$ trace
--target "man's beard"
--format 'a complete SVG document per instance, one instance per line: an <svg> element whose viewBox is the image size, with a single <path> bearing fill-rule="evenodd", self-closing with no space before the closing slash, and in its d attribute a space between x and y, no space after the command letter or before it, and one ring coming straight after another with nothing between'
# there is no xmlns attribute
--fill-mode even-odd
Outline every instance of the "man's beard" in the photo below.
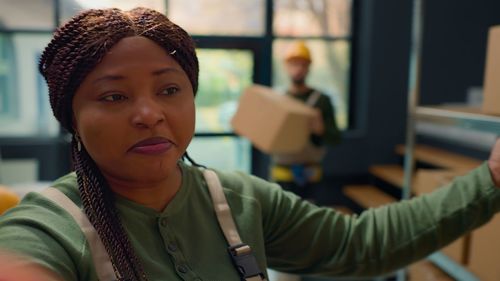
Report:
<svg viewBox="0 0 500 281"><path fill-rule="evenodd" d="M292 78L292 83L296 86L301 86L305 85L305 78Z"/></svg>

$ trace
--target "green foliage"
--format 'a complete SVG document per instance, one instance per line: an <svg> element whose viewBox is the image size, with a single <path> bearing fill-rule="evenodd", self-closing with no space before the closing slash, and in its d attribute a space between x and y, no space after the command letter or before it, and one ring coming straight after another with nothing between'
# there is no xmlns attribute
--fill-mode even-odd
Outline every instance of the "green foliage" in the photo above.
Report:
<svg viewBox="0 0 500 281"><path fill-rule="evenodd" d="M235 50L214 50L202 49L197 51L200 63L200 74L199 89L197 97L197 105L205 107L216 106L227 101L238 99L244 89L252 83L253 61L252 55L249 51Z"/></svg>

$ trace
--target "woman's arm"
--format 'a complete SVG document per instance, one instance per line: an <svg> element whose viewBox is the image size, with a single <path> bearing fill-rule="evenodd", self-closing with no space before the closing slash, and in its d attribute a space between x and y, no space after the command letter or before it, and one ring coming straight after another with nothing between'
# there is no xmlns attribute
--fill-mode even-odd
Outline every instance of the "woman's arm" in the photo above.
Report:
<svg viewBox="0 0 500 281"><path fill-rule="evenodd" d="M334 276L372 276L388 273L422 258L443 247L470 231L488 222L500 209L500 181L500 141L496 142L489 161L485 163L465 176L456 178L452 183L430 194L375 209L370 209L357 216L345 216L326 208L317 208L282 192L273 192L268 196L272 203L264 204L264 225L266 240L266 251L270 267L283 271L308 274L318 274ZM266 202L264 197L260 202Z"/></svg>
<svg viewBox="0 0 500 281"><path fill-rule="evenodd" d="M500 188L500 138L498 138L492 150L490 157L488 161L489 168L492 176L492 179L495 184L495 186Z"/></svg>

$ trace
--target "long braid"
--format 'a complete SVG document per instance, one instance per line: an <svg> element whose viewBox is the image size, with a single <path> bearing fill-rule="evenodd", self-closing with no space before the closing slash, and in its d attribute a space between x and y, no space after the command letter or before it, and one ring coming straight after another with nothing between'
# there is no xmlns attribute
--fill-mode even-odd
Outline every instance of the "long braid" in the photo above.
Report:
<svg viewBox="0 0 500 281"><path fill-rule="evenodd" d="M96 229L113 263L114 269L120 276L120 280L147 280L144 271L137 258L134 251L131 246L114 204L114 197L106 181L93 161L83 147L78 151L77 145L72 143L73 155L73 159L79 185L79 189L86 214Z"/></svg>
<svg viewBox="0 0 500 281"><path fill-rule="evenodd" d="M184 159L182 160L187 159L193 166L198 167L204 168L206 169L207 167L198 163L191 158L186 151L182 157Z"/></svg>
<svg viewBox="0 0 500 281"><path fill-rule="evenodd" d="M137 8L125 13L118 9L87 10L74 17L55 32L54 37L45 50L40 59L39 70L47 81L52 109L56 118L66 130L75 135L72 141L72 155L84 211L100 237L109 256L119 281L146 281L147 277L128 237L115 206L113 193L97 165L82 145L74 129L72 103L73 97L80 84L85 78L115 44L125 37L134 36L143 36L155 42L174 58L188 75L195 94L198 86L198 64L193 41L184 30L171 22L163 15L155 11L143 8ZM186 156L194 165L198 165L186 154Z"/></svg>

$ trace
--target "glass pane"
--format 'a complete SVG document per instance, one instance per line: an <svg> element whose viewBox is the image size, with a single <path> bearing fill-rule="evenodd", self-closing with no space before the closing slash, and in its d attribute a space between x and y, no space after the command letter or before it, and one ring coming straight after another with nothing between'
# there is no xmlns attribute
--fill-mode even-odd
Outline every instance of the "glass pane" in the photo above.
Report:
<svg viewBox="0 0 500 281"><path fill-rule="evenodd" d="M109 8L113 7L118 8L125 10L129 10L139 6L154 9L163 13L166 11L166 0L61 0L61 23L66 21L81 10L93 8Z"/></svg>
<svg viewBox="0 0 500 281"><path fill-rule="evenodd" d="M3 58L0 63L7 74L0 74L0 95L3 103L0 107L0 135L3 136L53 136L59 134L59 127L57 122L53 116L50 108L47 87L45 81L38 71L38 63L41 53L52 37L50 33L44 34L30 34L24 33L7 36L2 36L0 51Z"/></svg>
<svg viewBox="0 0 500 281"><path fill-rule="evenodd" d="M12 36L7 34L0 34L0 120L14 120L18 115L18 105L17 96L13 93L17 93L16 88L15 77L13 72L14 60L14 46L12 40Z"/></svg>
<svg viewBox="0 0 500 281"><path fill-rule="evenodd" d="M8 30L16 29L29 30L43 30L52 31L55 27L53 0L3 0L0 5L0 28Z"/></svg>
<svg viewBox="0 0 500 281"><path fill-rule="evenodd" d="M341 37L350 35L351 29L352 0L274 0L274 20L273 29L275 35L282 36L324 36Z"/></svg>
<svg viewBox="0 0 500 281"><path fill-rule="evenodd" d="M339 128L346 129L348 124L349 75L350 71L350 45L349 41L339 40L334 41L310 40L306 42L311 51L312 57L312 63L307 81L307 84L329 95L336 111L336 118ZM273 87L281 91L286 91L289 81L283 67L282 55L287 48L291 40L275 40L273 47Z"/></svg>
<svg viewBox="0 0 500 281"><path fill-rule="evenodd" d="M168 15L174 22L187 30L190 34L207 35L226 35L249 36L258 36L264 34L265 14L264 0L234 0L230 1L226 0L193 0L189 1L183 0L168 0Z"/></svg>
<svg viewBox="0 0 500 281"><path fill-rule="evenodd" d="M251 51L244 50L199 49L197 52L200 64L199 89L196 98L197 115L196 118L196 132L231 132L230 120L236 111L239 98L242 91L252 83L253 63L253 56Z"/></svg>
<svg viewBox="0 0 500 281"><path fill-rule="evenodd" d="M207 167L231 171L234 170L238 170L250 173L251 171L251 145L247 140L237 137L195 137L191 143L187 150L191 158L199 164L207 166Z"/></svg>

